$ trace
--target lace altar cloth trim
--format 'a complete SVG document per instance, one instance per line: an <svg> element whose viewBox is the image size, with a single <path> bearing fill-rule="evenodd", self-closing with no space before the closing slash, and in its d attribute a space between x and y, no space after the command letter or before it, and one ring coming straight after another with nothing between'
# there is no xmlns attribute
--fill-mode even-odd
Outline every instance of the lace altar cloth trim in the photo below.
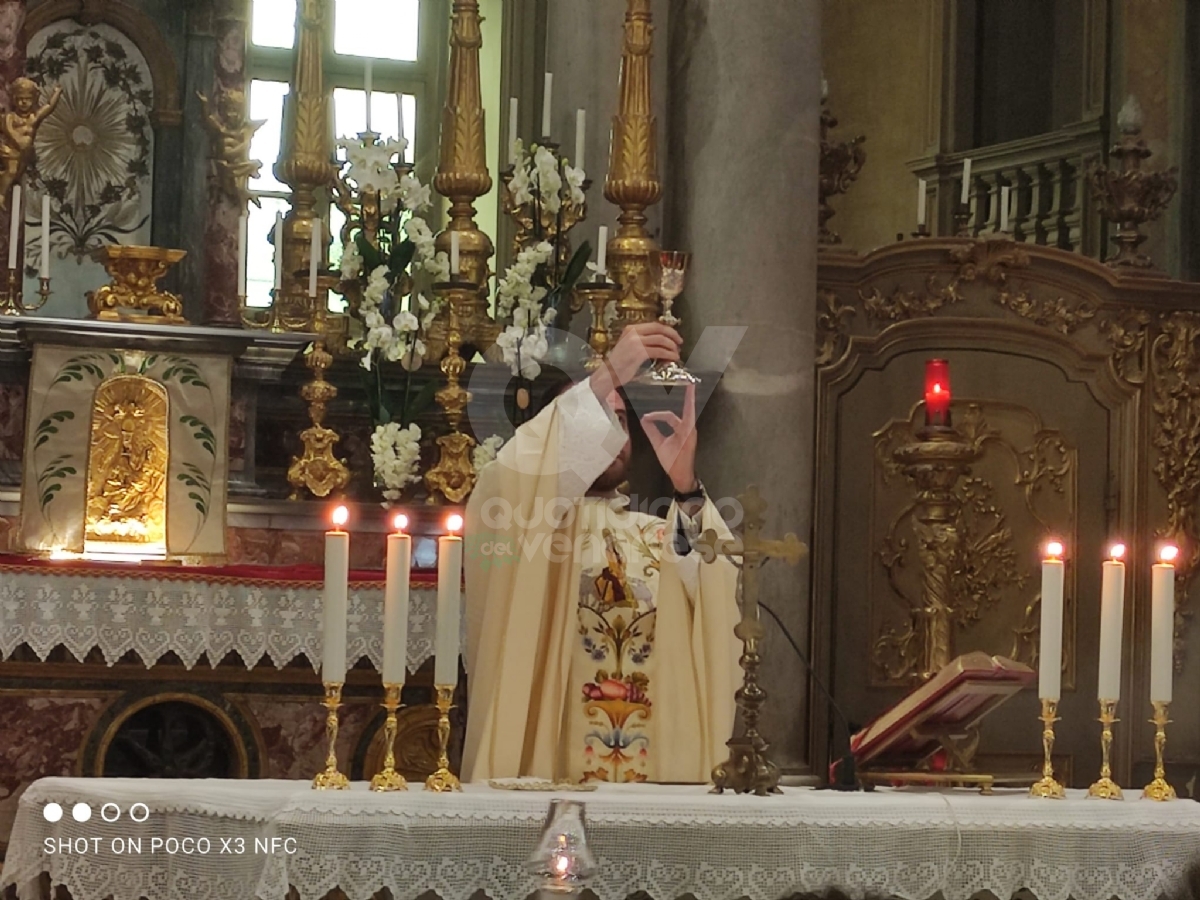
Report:
<svg viewBox="0 0 1200 900"><path fill-rule="evenodd" d="M536 843L551 796L572 796L587 804L591 845L599 863L592 888L601 900L620 900L641 889L660 900L691 894L698 900L769 900L837 885L856 896L868 890L911 900L925 900L940 891L952 900L986 890L1004 899L1023 887L1042 900L1156 900L1175 891L1185 865L1200 852L1200 804L1185 800L1162 804L1134 798L1118 803L1089 800L1078 790L1061 802L1031 799L1021 792L984 796L883 790L870 794L834 794L794 788L772 798L708 795L704 787L602 786L596 793L563 795L498 790L469 784L463 794L372 794L359 782L348 792L313 792L305 782L160 781L48 778L31 785L21 799L0 885L16 885L21 898L33 898L41 872L67 888L74 900L244 900L284 900L291 885L301 900L316 900L337 887L351 900L365 900L386 887L397 900L412 900L431 890L444 900L467 900L480 888L493 898L525 897L537 887L523 865ZM209 838L210 853L150 852L151 838ZM45 852L45 839L88 842L87 852ZM48 801L60 802L66 813L58 823L48 823L41 812ZM150 817L139 825L126 815L134 802L147 803ZM93 817L81 825L70 814L77 801L91 805ZM116 823L99 820L102 803L113 803L123 813ZM113 853L113 838L126 840L127 853ZM141 837L142 852L128 852L128 840ZM275 842L255 853L255 840Z"/></svg>
<svg viewBox="0 0 1200 900"><path fill-rule="evenodd" d="M302 654L316 667L321 657L322 589L321 582L231 582L179 577L174 571L157 578L143 571L132 574L94 569L51 571L38 566L0 566L0 658L7 658L23 643L43 660L60 644L79 661L97 647L110 666L132 649L149 668L172 650L189 669L204 655L214 666L233 650L250 669L265 656L279 669ZM365 656L377 670L382 664L382 583L352 583L349 598L347 657L350 665ZM416 582L410 588L408 667L413 672L434 653L436 587Z"/></svg>

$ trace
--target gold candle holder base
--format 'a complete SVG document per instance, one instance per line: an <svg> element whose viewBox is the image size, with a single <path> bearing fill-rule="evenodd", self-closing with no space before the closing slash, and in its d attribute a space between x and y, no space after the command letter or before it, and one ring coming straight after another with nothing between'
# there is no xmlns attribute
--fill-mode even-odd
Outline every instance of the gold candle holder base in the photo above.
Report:
<svg viewBox="0 0 1200 900"><path fill-rule="evenodd" d="M1110 760L1112 740L1112 725L1118 721L1115 717L1116 700L1099 700L1100 710L1099 720L1102 725L1101 743L1102 747L1102 761L1100 777L1088 790L1088 796L1100 799L1123 800L1122 789L1112 780Z"/></svg>
<svg viewBox="0 0 1200 900"><path fill-rule="evenodd" d="M1142 797L1157 801L1166 801L1176 799L1176 793L1173 787L1165 780L1164 751L1166 740L1165 726L1170 723L1168 716L1169 702L1152 701L1154 715L1150 722L1156 726L1155 745L1156 761L1153 780L1145 786Z"/></svg>
<svg viewBox="0 0 1200 900"><path fill-rule="evenodd" d="M408 784L404 777L395 770L394 744L397 731L397 720L396 713L399 706L402 685L395 683L384 684L385 694L383 706L387 712L384 733L386 751L382 770L371 779L370 790L379 792L408 791Z"/></svg>
<svg viewBox="0 0 1200 900"><path fill-rule="evenodd" d="M336 753L336 742L338 734L338 713L343 683L324 683L325 694L323 704L327 710L326 727L328 746L325 770L315 776L312 787L316 790L343 790L349 788L349 778L339 771Z"/></svg>
<svg viewBox="0 0 1200 900"><path fill-rule="evenodd" d="M435 792L444 792L461 791L461 782L449 769L448 750L450 731L449 713L453 706L454 685L436 685L435 689L436 693L436 705L439 712L438 730L439 750L438 768L426 779L425 790Z"/></svg>
<svg viewBox="0 0 1200 900"><path fill-rule="evenodd" d="M1043 777L1031 786L1030 796L1053 799L1062 799L1066 796L1064 786L1053 777L1052 754L1054 739L1054 723L1056 719L1057 700L1041 699L1041 720L1043 724L1042 740L1044 752Z"/></svg>
<svg viewBox="0 0 1200 900"><path fill-rule="evenodd" d="M594 371L602 365L612 345L612 341L608 325L608 307L616 303L620 296L620 289L618 285L605 280L600 281L576 283L571 306L572 312L578 312L586 305L590 306L592 321L589 330L588 341L591 352L584 362L585 371Z"/></svg>

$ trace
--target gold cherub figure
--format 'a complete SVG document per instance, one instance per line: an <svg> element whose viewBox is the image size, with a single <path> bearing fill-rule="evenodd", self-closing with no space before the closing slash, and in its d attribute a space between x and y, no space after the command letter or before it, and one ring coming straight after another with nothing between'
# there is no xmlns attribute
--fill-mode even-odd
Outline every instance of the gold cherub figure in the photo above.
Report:
<svg viewBox="0 0 1200 900"><path fill-rule="evenodd" d="M248 190L248 180L258 177L262 165L261 161L249 159L252 136L267 120L247 120L245 94L238 89L223 89L217 98L216 113L211 112L208 98L202 93L196 93L201 103L204 125L210 136L212 154L219 191L244 209L249 201L261 207L260 200Z"/></svg>
<svg viewBox="0 0 1200 900"><path fill-rule="evenodd" d="M19 182L34 154L34 139L41 124L56 108L62 93L61 87L56 86L45 106L37 108L40 91L39 85L27 78L21 76L11 83L9 91L12 109L0 115L0 209L7 209L9 196L12 186Z"/></svg>

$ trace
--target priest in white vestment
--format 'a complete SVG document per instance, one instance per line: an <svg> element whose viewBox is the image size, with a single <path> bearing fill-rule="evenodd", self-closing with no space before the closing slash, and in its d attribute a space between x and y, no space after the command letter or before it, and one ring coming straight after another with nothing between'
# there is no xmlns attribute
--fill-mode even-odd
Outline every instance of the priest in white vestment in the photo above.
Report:
<svg viewBox="0 0 1200 900"><path fill-rule="evenodd" d="M640 419L676 494L665 519L633 511L617 489L625 480L631 452L625 406L618 389L651 360L679 360L680 337L672 328L653 322L626 327L605 363L590 378L567 389L516 434L480 473L466 515L466 598L469 707L463 767L464 780L527 776L570 782L708 782L713 766L724 760L734 718L734 694L739 684L735 567L724 558L705 564L689 544L707 528L727 537L727 527L697 480L694 388L688 387L682 418L663 410Z"/></svg>

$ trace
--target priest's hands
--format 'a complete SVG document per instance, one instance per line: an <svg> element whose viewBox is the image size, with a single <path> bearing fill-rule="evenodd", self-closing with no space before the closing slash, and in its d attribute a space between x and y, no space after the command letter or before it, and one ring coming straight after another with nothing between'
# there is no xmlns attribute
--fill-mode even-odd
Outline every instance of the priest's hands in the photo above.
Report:
<svg viewBox="0 0 1200 900"><path fill-rule="evenodd" d="M695 474L695 459L697 443L695 400L695 384L686 385L682 418L668 410L651 412L641 417L640 421L662 467L670 478L675 491L680 494L697 490L699 483ZM669 430L665 433L660 426L665 426Z"/></svg>
<svg viewBox="0 0 1200 900"><path fill-rule="evenodd" d="M680 348L683 340L675 329L656 321L625 326L619 340L609 353L604 363L589 378L593 392L603 403L610 393L633 379L646 363L655 361L680 362Z"/></svg>

